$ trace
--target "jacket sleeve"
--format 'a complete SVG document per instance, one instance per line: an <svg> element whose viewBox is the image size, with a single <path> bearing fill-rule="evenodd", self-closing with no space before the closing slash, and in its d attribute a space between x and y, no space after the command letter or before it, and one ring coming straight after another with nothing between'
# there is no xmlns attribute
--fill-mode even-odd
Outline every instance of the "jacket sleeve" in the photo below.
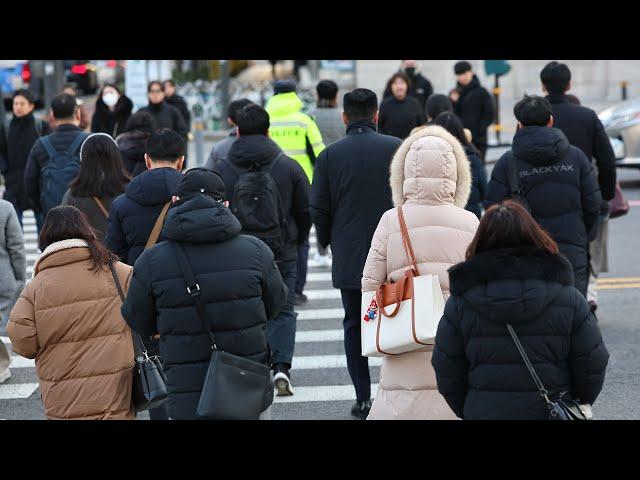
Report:
<svg viewBox="0 0 640 480"><path fill-rule="evenodd" d="M386 108L387 107L383 108L384 102L382 102L379 107L377 128L379 133L383 134L387 134L386 125L387 117Z"/></svg>
<svg viewBox="0 0 640 480"><path fill-rule="evenodd" d="M325 148L322 137L321 133L315 121L307 116L306 122L307 126L307 139L312 149L314 155L316 159Z"/></svg>
<svg viewBox="0 0 640 480"><path fill-rule="evenodd" d="M40 140L38 139L33 146L26 161L24 180L25 193L34 206L39 210L41 210L40 203L40 181L41 167L40 160L42 156L46 154Z"/></svg>
<svg viewBox="0 0 640 480"><path fill-rule="evenodd" d="M484 130L488 128L492 124L494 120L494 109L492 97L490 93L485 89L483 89L482 107L482 111L480 121L481 128Z"/></svg>
<svg viewBox="0 0 640 480"><path fill-rule="evenodd" d="M204 166L205 168L214 169L215 166L219 160L219 157L217 153L217 146L218 145L214 144L211 151L209 156L206 161Z"/></svg>
<svg viewBox="0 0 640 480"><path fill-rule="evenodd" d="M497 162L492 171L490 180L487 186L486 199L484 202L484 208L486 209L494 204L499 203L510 197L510 191L508 183L506 168L507 156L510 153L506 152Z"/></svg>
<svg viewBox="0 0 640 480"><path fill-rule="evenodd" d="M19 282L24 283L26 278L26 257L23 233L15 209L11 209L5 228L6 248L10 258L15 278Z"/></svg>
<svg viewBox="0 0 640 480"><path fill-rule="evenodd" d="M309 204L310 188L308 177L298 162L293 161L295 172L293 179L293 197L292 212L297 228L298 233L297 244L300 245L306 242L312 223Z"/></svg>
<svg viewBox="0 0 640 480"><path fill-rule="evenodd" d="M581 198L583 214L583 220L588 233L593 228L597 221L603 205L603 200L592 163L587 158L585 154L580 150L576 148L576 151L579 157L580 172L581 178Z"/></svg>
<svg viewBox="0 0 640 480"><path fill-rule="evenodd" d="M435 371L438 390L443 396L453 411L459 418L463 418L464 405L468 389L468 381L467 383L469 365L465 353L465 344L463 335L459 327L459 318L458 311L459 305L457 297L451 295L447 301L443 316L438 325L432 359L432 365Z"/></svg>
<svg viewBox="0 0 640 480"><path fill-rule="evenodd" d="M311 187L311 196L310 203L311 213L316 229L316 236L320 245L325 249L331 242L331 223L332 219L331 196L327 168L328 150L325 149L319 156L315 164L313 180Z"/></svg>
<svg viewBox="0 0 640 480"><path fill-rule="evenodd" d="M174 108L172 111L174 130L179 134L186 138L189 131L189 128L186 123L182 115L178 109Z"/></svg>
<svg viewBox="0 0 640 480"><path fill-rule="evenodd" d="M107 232L104 242L106 247L113 253L117 255L120 259L126 262L130 248L128 244L124 233L122 229L122 222L116 200L114 201L110 210Z"/></svg>
<svg viewBox="0 0 640 480"><path fill-rule="evenodd" d="M289 292L283 280L280 272L274 260L274 256L271 250L262 242L257 242L262 259L262 263L263 273L262 278L263 300L267 317L267 320L272 320L279 314L286 304Z"/></svg>
<svg viewBox="0 0 640 480"><path fill-rule="evenodd" d="M153 295L151 281L152 280L149 264L149 258L152 253L147 249L138 259L134 268L126 298L121 308L121 312L123 317L132 330L138 333L143 339L147 339L157 333L157 313L155 299Z"/></svg>
<svg viewBox="0 0 640 480"><path fill-rule="evenodd" d="M373 235L371 244L363 270L363 274L361 282L362 291L375 291L381 284L385 283L387 275L387 249L389 233L389 214L383 214Z"/></svg>
<svg viewBox="0 0 640 480"><path fill-rule="evenodd" d="M8 151L6 139L5 127L4 122L1 121L5 118L0 118L0 174L6 174L8 170L9 166L8 161Z"/></svg>
<svg viewBox="0 0 640 480"><path fill-rule="evenodd" d="M590 311L586 300L581 293L575 290L575 308L571 334L569 357L569 364L571 376L572 395L584 403L593 404L601 391L604 382L605 372L608 362L609 354L604 344L596 319Z"/></svg>
<svg viewBox="0 0 640 480"><path fill-rule="evenodd" d="M598 181L603 199L609 201L615 196L616 174L616 166L615 155L608 136L600 120L595 112L593 112L595 127L595 134L593 138L593 150L594 156L598 170Z"/></svg>
<svg viewBox="0 0 640 480"><path fill-rule="evenodd" d="M35 308L33 303L34 295L34 283L30 282L25 288L11 311L9 321L7 325L7 332L12 344L13 351L19 355L31 359L35 358L39 350L37 339L35 320Z"/></svg>

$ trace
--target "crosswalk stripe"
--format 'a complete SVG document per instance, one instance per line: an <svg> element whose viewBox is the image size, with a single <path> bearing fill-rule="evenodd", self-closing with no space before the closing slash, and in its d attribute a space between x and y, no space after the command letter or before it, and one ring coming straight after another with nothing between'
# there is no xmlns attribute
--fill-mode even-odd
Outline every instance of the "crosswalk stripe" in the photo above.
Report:
<svg viewBox="0 0 640 480"><path fill-rule="evenodd" d="M17 355L12 357L12 361L10 365L10 369L27 368L35 368L35 359L28 359Z"/></svg>
<svg viewBox="0 0 640 480"><path fill-rule="evenodd" d="M328 385L318 386L294 387L294 395L290 396L278 396L274 397L274 403L278 404L283 403L318 402L337 401L346 401L348 400L355 401L355 391L353 385ZM374 397L378 388L378 384L372 384L371 389L372 397Z"/></svg>
<svg viewBox="0 0 640 480"><path fill-rule="evenodd" d="M11 343L9 337L4 336L0 336L0 340L2 343L9 344Z"/></svg>
<svg viewBox="0 0 640 480"><path fill-rule="evenodd" d="M343 330L336 329L334 330L320 330L298 331L295 338L296 343L312 343L319 342L338 341L342 341L344 337Z"/></svg>
<svg viewBox="0 0 640 480"><path fill-rule="evenodd" d="M39 387L39 383L22 383L14 384L8 383L10 384L0 384L0 400L17 399L22 399L29 398L35 391Z"/></svg>
<svg viewBox="0 0 640 480"><path fill-rule="evenodd" d="M640 277L621 277L619 278L599 278L597 282L599 286L603 284L618 283L639 282L640 281Z"/></svg>
<svg viewBox="0 0 640 480"><path fill-rule="evenodd" d="M305 289L305 294L309 300L337 299L341 299L341 295L340 290L334 289Z"/></svg>
<svg viewBox="0 0 640 480"><path fill-rule="evenodd" d="M311 282L330 281L332 280L332 277L331 272L317 272L315 273L308 273L307 276L307 282Z"/></svg>
<svg viewBox="0 0 640 480"><path fill-rule="evenodd" d="M339 368L347 368L346 357L343 353L342 355L324 355L302 356L294 356L293 361L292 370L326 369ZM369 366L382 366L382 357L373 357L369 359Z"/></svg>
<svg viewBox="0 0 640 480"><path fill-rule="evenodd" d="M298 312L297 320L301 320L305 321L309 320L332 319L344 319L345 312L343 308L322 308L318 309L308 309L296 311Z"/></svg>

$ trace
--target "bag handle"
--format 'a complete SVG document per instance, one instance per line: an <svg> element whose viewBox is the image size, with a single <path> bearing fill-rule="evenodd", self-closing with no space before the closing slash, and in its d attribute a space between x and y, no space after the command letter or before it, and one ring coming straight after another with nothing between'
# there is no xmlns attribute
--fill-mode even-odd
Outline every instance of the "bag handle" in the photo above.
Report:
<svg viewBox="0 0 640 480"><path fill-rule="evenodd" d="M506 324L507 328L511 337L515 344L518 351L537 387L541 395L545 400L548 405L551 405L551 402L548 397L548 392L545 388L533 367L527 355L514 330L510 324Z"/></svg>
<svg viewBox="0 0 640 480"><path fill-rule="evenodd" d="M156 244L159 237L171 203L169 200L163 207L156 221L144 248L146 250L150 248Z"/></svg>
<svg viewBox="0 0 640 480"><path fill-rule="evenodd" d="M204 331L209 335L211 350L218 350L214 334L208 327L205 321L206 316L204 311L204 307L200 297L201 292L200 287L194 275L184 247L179 243L171 241L171 243L185 280L187 293L191 296L195 304L198 316L201 322Z"/></svg>
<svg viewBox="0 0 640 480"><path fill-rule="evenodd" d="M149 359L144 343L140 335L132 329L131 329L133 340L134 350L134 354L136 358L145 359ZM125 295L115 269L113 260L109 260L109 265L112 276L120 297L123 304L125 301Z"/></svg>
<svg viewBox="0 0 640 480"><path fill-rule="evenodd" d="M405 251L410 262L417 276L419 273L416 258L414 253L409 235L408 229L406 224L403 212L403 207L399 205L398 210L398 217L400 225L401 234Z"/></svg>
<svg viewBox="0 0 640 480"><path fill-rule="evenodd" d="M97 196L93 196L92 198L96 203L103 214L106 218L108 221L109 217L109 213L102 202Z"/></svg>

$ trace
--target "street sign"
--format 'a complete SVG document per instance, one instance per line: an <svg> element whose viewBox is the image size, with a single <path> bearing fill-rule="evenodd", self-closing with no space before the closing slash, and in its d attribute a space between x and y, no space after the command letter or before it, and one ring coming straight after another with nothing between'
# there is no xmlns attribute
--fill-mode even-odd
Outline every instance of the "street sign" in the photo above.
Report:
<svg viewBox="0 0 640 480"><path fill-rule="evenodd" d="M510 71L511 67L506 60L485 60L485 71L487 75L495 75L499 76L507 74Z"/></svg>
<svg viewBox="0 0 640 480"><path fill-rule="evenodd" d="M127 60L127 67L125 70L125 95L131 99L134 105L134 112L148 104L147 89L147 60Z"/></svg>

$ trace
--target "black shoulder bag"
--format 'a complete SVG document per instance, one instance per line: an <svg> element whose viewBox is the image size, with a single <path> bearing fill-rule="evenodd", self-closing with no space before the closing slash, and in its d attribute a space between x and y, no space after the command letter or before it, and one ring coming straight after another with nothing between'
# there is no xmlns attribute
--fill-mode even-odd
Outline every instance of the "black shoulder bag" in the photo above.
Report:
<svg viewBox="0 0 640 480"><path fill-rule="evenodd" d="M133 372L133 381L132 400L135 411L138 412L151 409L159 406L166 401L168 394L166 383L166 379L158 356L149 357L142 339L139 334L132 330L135 360L135 364ZM110 262L110 269L118 292L123 302L125 301L125 296L121 285L114 267L113 262Z"/></svg>
<svg viewBox="0 0 640 480"><path fill-rule="evenodd" d="M586 405L581 405L570 396L569 392L564 391L559 394L556 399L552 400L549 397L549 393L545 388L534 369L516 334L511 325L507 324L507 328L521 356L549 410L549 420L591 420L590 406Z"/></svg>
<svg viewBox="0 0 640 480"><path fill-rule="evenodd" d="M273 383L271 379L270 369L267 365L226 352L219 349L214 335L207 324L204 308L200 296L201 292L200 287L195 278L183 246L175 242L170 242L173 246L175 252L186 282L186 289L193 300L203 329L208 334L212 352L196 413L199 418L222 420L257 420L265 407L265 400L268 396L273 397Z"/></svg>
<svg viewBox="0 0 640 480"><path fill-rule="evenodd" d="M506 167L507 169L507 178L509 186L511 199L518 202L530 212L530 208L520 184L518 174L517 159L511 151L507 157Z"/></svg>

